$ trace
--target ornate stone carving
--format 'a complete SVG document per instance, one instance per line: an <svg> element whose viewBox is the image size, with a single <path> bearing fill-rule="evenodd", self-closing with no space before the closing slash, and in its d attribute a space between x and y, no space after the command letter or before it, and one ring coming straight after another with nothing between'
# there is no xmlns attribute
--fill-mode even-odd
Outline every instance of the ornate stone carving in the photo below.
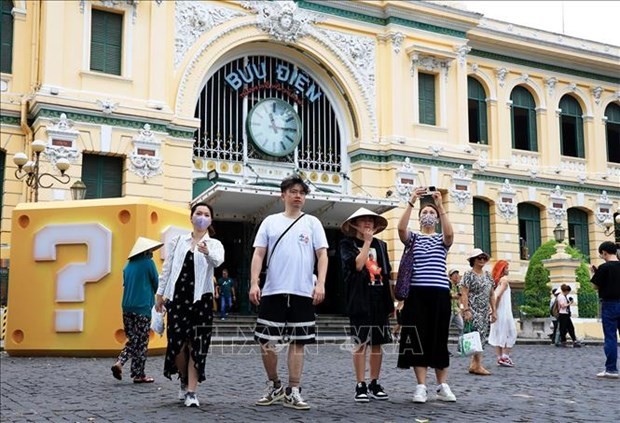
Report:
<svg viewBox="0 0 620 423"><path fill-rule="evenodd" d="M463 165L460 165L458 169L453 173L452 178L453 184L450 190L450 195L455 201L459 209L464 209L467 205L472 197L471 193L470 186L472 180L471 176L465 169Z"/></svg>
<svg viewBox="0 0 620 423"><path fill-rule="evenodd" d="M400 168L396 173L396 177L395 186L398 197L403 201L409 201L412 193L415 186L415 181L417 176L417 172L411 162L409 158L405 158Z"/></svg>
<svg viewBox="0 0 620 423"><path fill-rule="evenodd" d="M565 196L562 190L558 184L555 188L550 194L550 200L548 210L549 215L553 220L556 225L560 224L564 221L567 211L565 206L567 201Z"/></svg>
<svg viewBox="0 0 620 423"><path fill-rule="evenodd" d="M512 220L517 214L516 194L516 190L511 186L509 179L505 179L505 180L499 191L499 200L497 203L497 208L501 216L507 221Z"/></svg>
<svg viewBox="0 0 620 423"><path fill-rule="evenodd" d="M594 214L595 218L595 222L599 227L604 227L604 222L613 218L613 202L609 198L606 190L603 190L600 197L597 201L597 206Z"/></svg>
<svg viewBox="0 0 620 423"><path fill-rule="evenodd" d="M101 108L103 113L106 114L112 114L118 106L119 102L114 102L109 99L100 100L98 99L97 98L96 102L100 107Z"/></svg>
<svg viewBox="0 0 620 423"><path fill-rule="evenodd" d="M438 157L440 154L444 149L442 146L438 146L434 145L436 146L429 146L428 148L431 153L433 156L434 157Z"/></svg>
<svg viewBox="0 0 620 423"><path fill-rule="evenodd" d="M529 80L529 74L525 73L522 73L520 79L524 82L528 82Z"/></svg>
<svg viewBox="0 0 620 423"><path fill-rule="evenodd" d="M388 41L392 42L392 47L395 54L398 54L400 51L405 37L403 33L399 32L388 32L390 33L382 34L378 35L378 40L383 42Z"/></svg>
<svg viewBox="0 0 620 423"><path fill-rule="evenodd" d="M133 137L134 150L129 157L130 161L129 170L135 174L142 177L144 180L163 173L162 164L162 158L159 156L161 143L155 136L149 124L145 124L137 136Z"/></svg>
<svg viewBox="0 0 620 423"><path fill-rule="evenodd" d="M109 8L114 8L120 6L126 5L127 7L131 7L132 11L132 23L135 23L137 16L137 7L139 3L139 0L99 0L99 3L103 6ZM84 13L85 5L86 0L80 0L80 13Z"/></svg>
<svg viewBox="0 0 620 423"><path fill-rule="evenodd" d="M478 160L474 163L474 166L478 168L480 171L484 172L488 166L488 151L485 149L481 149L479 152L478 156Z"/></svg>
<svg viewBox="0 0 620 423"><path fill-rule="evenodd" d="M598 86L593 88L592 87L591 91L594 98L596 104L599 105L601 102L601 97L603 90L604 89L600 86Z"/></svg>
<svg viewBox="0 0 620 423"><path fill-rule="evenodd" d="M74 122L67 118L66 114L62 113L58 119L52 119L52 125L45 126L48 137L48 145L43 153L54 167L60 158L68 159L71 163L75 163L79 157L79 153L76 147L76 141L79 136L79 132L73 128Z"/></svg>
<svg viewBox="0 0 620 423"><path fill-rule="evenodd" d="M557 82L558 82L557 78L553 77L550 77L544 80L544 81L547 87L549 97L552 97L554 93Z"/></svg>
<svg viewBox="0 0 620 423"><path fill-rule="evenodd" d="M503 87L505 84L505 80L508 73L508 71L506 68L502 67L497 69L496 70L496 75L497 75L500 87Z"/></svg>
<svg viewBox="0 0 620 423"><path fill-rule="evenodd" d="M471 47L470 47L466 45L462 45L460 46L455 48L455 50L457 54L457 60L460 66L462 67L466 64L466 60L467 54L471 51Z"/></svg>
<svg viewBox="0 0 620 423"><path fill-rule="evenodd" d="M242 13L225 8L215 7L204 3L183 1L185 2L177 2L175 6L175 58L174 63L175 69L181 63L186 53L200 36L213 28L234 18L245 16Z"/></svg>
<svg viewBox="0 0 620 423"><path fill-rule="evenodd" d="M309 34L313 25L321 20L321 16L315 13L298 8L297 4L293 1L280 1L269 2L261 1L246 1L241 3L243 7L251 10L257 14L257 25L272 37L281 42L292 43L296 42L298 38L305 36Z"/></svg>
<svg viewBox="0 0 620 423"><path fill-rule="evenodd" d="M473 73L477 73L479 69L479 65L476 63L475 63L471 65L472 71Z"/></svg>

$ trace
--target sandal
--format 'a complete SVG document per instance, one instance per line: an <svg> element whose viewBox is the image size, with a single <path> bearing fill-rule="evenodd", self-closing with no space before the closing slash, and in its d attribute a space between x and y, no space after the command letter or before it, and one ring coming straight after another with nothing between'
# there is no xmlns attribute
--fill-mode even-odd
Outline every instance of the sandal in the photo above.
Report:
<svg viewBox="0 0 620 423"><path fill-rule="evenodd" d="M122 366L118 364L116 364L111 367L111 370L114 378L118 380L122 380Z"/></svg>
<svg viewBox="0 0 620 423"><path fill-rule="evenodd" d="M142 376L144 377L137 377L133 379L133 383L139 384L144 383L152 383L154 382L154 378L146 376Z"/></svg>

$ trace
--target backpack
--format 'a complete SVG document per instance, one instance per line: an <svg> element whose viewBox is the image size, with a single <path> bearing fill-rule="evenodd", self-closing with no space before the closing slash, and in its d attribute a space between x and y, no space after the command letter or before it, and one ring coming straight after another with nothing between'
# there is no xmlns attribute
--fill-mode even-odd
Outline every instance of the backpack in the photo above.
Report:
<svg viewBox="0 0 620 423"><path fill-rule="evenodd" d="M557 318L559 315L559 304L556 296L550 308L550 315L555 318Z"/></svg>

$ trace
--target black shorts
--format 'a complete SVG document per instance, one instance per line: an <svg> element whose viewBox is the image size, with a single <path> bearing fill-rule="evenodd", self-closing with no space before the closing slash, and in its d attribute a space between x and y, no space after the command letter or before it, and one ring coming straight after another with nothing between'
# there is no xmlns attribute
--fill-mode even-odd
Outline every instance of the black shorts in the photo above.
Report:
<svg viewBox="0 0 620 423"><path fill-rule="evenodd" d="M350 318L349 334L353 343L357 345L365 344L372 345L379 345L391 343L393 338L392 337L389 319L386 315L383 319L379 318L373 320L365 318L358 319L354 318Z"/></svg>
<svg viewBox="0 0 620 423"><path fill-rule="evenodd" d="M255 329L254 337L256 341L262 344L274 343L312 344L316 341L315 328L315 309L312 298L290 294L275 294L261 297L258 316Z"/></svg>

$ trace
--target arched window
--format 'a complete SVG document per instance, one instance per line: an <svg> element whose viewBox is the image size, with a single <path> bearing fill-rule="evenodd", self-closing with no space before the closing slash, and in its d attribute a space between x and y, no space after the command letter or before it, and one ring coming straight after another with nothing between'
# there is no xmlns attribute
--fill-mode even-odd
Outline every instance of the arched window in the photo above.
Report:
<svg viewBox="0 0 620 423"><path fill-rule="evenodd" d="M487 106L486 101L486 93L483 87L479 81L472 77L468 77L468 113L469 135L469 142L472 143L488 144Z"/></svg>
<svg viewBox="0 0 620 423"><path fill-rule="evenodd" d="M511 121L512 119L512 146L516 149L531 151L537 151L537 136L536 113L536 106L533 97L525 87L518 86L513 89L511 94L512 108Z"/></svg>
<svg viewBox="0 0 620 423"><path fill-rule="evenodd" d="M605 115L607 119L606 126L607 152L607 158L608 162L620 163L620 105L613 103L606 107Z"/></svg>
<svg viewBox="0 0 620 423"><path fill-rule="evenodd" d="M576 208L569 208L567 212L568 218L568 229L569 245L577 249L589 260L589 240L588 217L587 213Z"/></svg>
<svg viewBox="0 0 620 423"><path fill-rule="evenodd" d="M1 22L0 53L0 72L5 73L12 73L12 58L13 36L13 17L12 13L13 6L13 2L9 0L1 0Z"/></svg>
<svg viewBox="0 0 620 423"><path fill-rule="evenodd" d="M519 234L520 242L521 259L528 260L534 252L538 249L541 244L540 209L532 204L523 203L518 205Z"/></svg>
<svg viewBox="0 0 620 423"><path fill-rule="evenodd" d="M490 254L492 253L491 248L490 219L490 208L488 203L482 199L474 198L473 202L474 232L474 248L480 248L484 251Z"/></svg>
<svg viewBox="0 0 620 423"><path fill-rule="evenodd" d="M565 156L577 157L584 158L584 138L582 110L578 102L571 95L564 95L560 101L559 105L561 110L560 119L560 128L561 154Z"/></svg>

